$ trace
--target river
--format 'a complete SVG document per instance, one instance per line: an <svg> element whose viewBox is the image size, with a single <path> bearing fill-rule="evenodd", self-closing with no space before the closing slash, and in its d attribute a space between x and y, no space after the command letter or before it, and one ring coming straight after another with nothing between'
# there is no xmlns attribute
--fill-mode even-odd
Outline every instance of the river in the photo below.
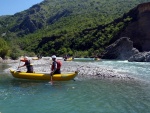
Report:
<svg viewBox="0 0 150 113"><path fill-rule="evenodd" d="M150 63L136 63L124 61L110 61L106 60L100 61L92 61L88 60L90 61L86 61L88 65L94 65L115 70L119 73L124 73L131 77L135 78L135 80L122 80L100 79L81 79L77 77L76 81L54 82L54 85L51 85L47 82L43 81L23 80L14 78L8 73L4 72L4 70L9 67L5 64L0 64L0 113L59 113L149 113L150 109L150 68ZM83 62L85 60L79 61L81 60L76 60L72 61L78 64Z"/></svg>

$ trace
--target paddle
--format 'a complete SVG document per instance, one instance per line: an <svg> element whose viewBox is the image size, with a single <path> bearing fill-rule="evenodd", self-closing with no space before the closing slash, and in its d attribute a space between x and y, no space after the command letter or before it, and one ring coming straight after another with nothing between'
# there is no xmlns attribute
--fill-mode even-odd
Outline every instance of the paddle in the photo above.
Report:
<svg viewBox="0 0 150 113"><path fill-rule="evenodd" d="M51 79L51 85L53 85L53 75L56 70L55 67L56 69L55 65L53 68L53 63L56 62L56 56L54 54L52 57L52 62L53 60L51 71L52 69L51 75L50 73Z"/></svg>
<svg viewBox="0 0 150 113"><path fill-rule="evenodd" d="M17 70L19 72L20 72L19 67L20 67L20 63L21 61L19 59L19 64Z"/></svg>
<svg viewBox="0 0 150 113"><path fill-rule="evenodd" d="M53 73L50 73L50 82L52 86L53 84ZM52 62L50 62L50 70L51 68Z"/></svg>
<svg viewBox="0 0 150 113"><path fill-rule="evenodd" d="M19 69L20 65L20 60L19 63L17 70Z"/></svg>
<svg viewBox="0 0 150 113"><path fill-rule="evenodd" d="M53 74L51 72L50 77L51 75L51 81L50 82L52 86L53 84Z"/></svg>

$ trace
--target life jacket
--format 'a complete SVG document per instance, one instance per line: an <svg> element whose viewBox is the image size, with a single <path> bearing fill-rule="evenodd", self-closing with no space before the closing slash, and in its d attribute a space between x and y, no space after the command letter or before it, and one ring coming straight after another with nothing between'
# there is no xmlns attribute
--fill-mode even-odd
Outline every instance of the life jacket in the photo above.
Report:
<svg viewBox="0 0 150 113"><path fill-rule="evenodd" d="M26 60L25 62L26 66L30 66L31 65L30 60Z"/></svg>
<svg viewBox="0 0 150 113"><path fill-rule="evenodd" d="M27 69L27 73L33 73L33 64L31 64L30 60L22 59L20 59L20 61L25 62L26 67Z"/></svg>
<svg viewBox="0 0 150 113"><path fill-rule="evenodd" d="M58 60L54 62L58 63L57 64L57 70L60 70L62 63L62 62ZM52 63L52 67L51 69L53 72L54 68L54 65Z"/></svg>
<svg viewBox="0 0 150 113"><path fill-rule="evenodd" d="M32 64L31 64L30 60L22 59L20 59L20 61L24 62L28 65L34 65Z"/></svg>
<svg viewBox="0 0 150 113"><path fill-rule="evenodd" d="M33 73L33 64L31 64L30 60L26 60L25 62L27 70L27 73Z"/></svg>

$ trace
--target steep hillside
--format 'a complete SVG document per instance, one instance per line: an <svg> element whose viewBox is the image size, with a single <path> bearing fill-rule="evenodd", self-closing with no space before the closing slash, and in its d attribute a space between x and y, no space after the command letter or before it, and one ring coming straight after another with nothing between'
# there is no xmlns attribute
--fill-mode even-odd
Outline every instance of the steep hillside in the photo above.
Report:
<svg viewBox="0 0 150 113"><path fill-rule="evenodd" d="M128 13L127 15L128 15L132 18L132 22L126 26L126 28L122 31L119 33L118 38L121 37L129 37L133 42L133 46L138 49L138 50L142 52L145 51L150 51L150 1L149 3L141 4L139 5Z"/></svg>
<svg viewBox="0 0 150 113"><path fill-rule="evenodd" d="M140 3L146 2L150 0L138 0L130 1L126 0L122 1L118 0L109 0L105 1L101 0L58 0L60 1L52 0L45 0L41 3L35 5L28 9L24 11L11 16L1 17L0 20L0 33L3 38L9 42L19 45L19 48L23 50L30 51L45 55L56 54L60 55L67 54L76 54L85 53L85 55L90 55L102 52L109 43L112 37L118 36L118 32L125 28L132 19L130 16L126 16L122 19L118 19L116 18L121 17L125 13L126 13L131 9ZM113 21L115 19L117 20Z"/></svg>

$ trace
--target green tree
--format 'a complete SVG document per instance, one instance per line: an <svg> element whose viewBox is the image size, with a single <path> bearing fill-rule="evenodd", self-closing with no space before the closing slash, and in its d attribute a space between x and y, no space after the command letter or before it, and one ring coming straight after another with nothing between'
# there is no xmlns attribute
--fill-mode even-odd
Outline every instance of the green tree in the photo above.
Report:
<svg viewBox="0 0 150 113"><path fill-rule="evenodd" d="M6 41L4 39L0 38L0 57L2 57L4 59L7 54L8 56L9 48Z"/></svg>

